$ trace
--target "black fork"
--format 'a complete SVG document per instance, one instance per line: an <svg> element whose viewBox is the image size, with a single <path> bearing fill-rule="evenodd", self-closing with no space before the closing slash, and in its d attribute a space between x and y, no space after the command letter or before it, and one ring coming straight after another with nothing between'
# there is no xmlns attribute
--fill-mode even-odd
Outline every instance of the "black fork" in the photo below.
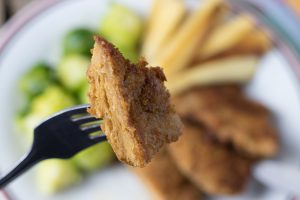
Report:
<svg viewBox="0 0 300 200"><path fill-rule="evenodd" d="M106 140L106 136L102 132L100 128L101 120L95 118L88 114L87 111L88 105L80 105L57 113L41 123L35 128L33 144L28 154L23 157L13 169L0 179L0 188L4 187L13 180L34 165L39 162L46 159L57 158L66 159L71 157L82 150L95 144Z"/></svg>

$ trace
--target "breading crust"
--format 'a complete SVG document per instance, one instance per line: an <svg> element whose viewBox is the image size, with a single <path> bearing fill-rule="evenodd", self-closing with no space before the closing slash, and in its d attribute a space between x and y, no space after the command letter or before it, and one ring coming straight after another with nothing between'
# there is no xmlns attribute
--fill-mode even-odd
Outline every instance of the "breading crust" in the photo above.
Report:
<svg viewBox="0 0 300 200"><path fill-rule="evenodd" d="M116 154L119 160L131 165L141 167L146 165L154 155L165 143L169 143L177 140L181 132L182 125L180 120L169 101L170 95L164 86L165 76L160 68L150 68L146 67L147 63L142 59L138 64L132 64L122 56L116 48L101 37L95 36L95 45L93 51L92 61L87 73L88 79L90 85L89 96L91 104L90 113L98 118L103 118L104 122L101 126Z"/></svg>
<svg viewBox="0 0 300 200"><path fill-rule="evenodd" d="M205 193L210 194L228 195L240 193L244 188L250 175L250 168L252 165L252 161L243 157L227 147L217 143L209 137L206 132L202 127L193 125L185 122L185 127L182 136L176 143L170 144L168 149L174 160L174 161L183 174L184 174Z"/></svg>
<svg viewBox="0 0 300 200"><path fill-rule="evenodd" d="M240 87L232 85L228 85L226 86L215 86L199 88L196 88L185 93L184 95L174 98L174 102L176 105L176 109L180 116L188 118L206 126L214 136L221 142L227 144L231 144L239 151L253 157L267 157L275 155L278 151L278 135L270 120L270 112L263 106L258 103L251 100L244 95Z"/></svg>
<svg viewBox="0 0 300 200"><path fill-rule="evenodd" d="M162 149L156 156L151 163L144 168L135 168L133 169L145 183L149 188L155 196L155 200L201 200L201 192L186 178L185 178L177 168L174 163L166 149Z"/></svg>

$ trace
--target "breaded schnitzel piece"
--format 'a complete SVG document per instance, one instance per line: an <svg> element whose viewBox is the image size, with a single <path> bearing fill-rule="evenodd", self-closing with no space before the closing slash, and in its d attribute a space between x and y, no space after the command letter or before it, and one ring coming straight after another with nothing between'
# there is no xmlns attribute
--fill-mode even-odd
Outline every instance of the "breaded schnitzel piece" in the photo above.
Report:
<svg viewBox="0 0 300 200"><path fill-rule="evenodd" d="M235 86L213 86L211 87L207 87L194 89L187 92L183 95L174 99L177 111L180 115L202 124L221 142L226 143L231 143L237 150L254 157L267 157L275 155L278 150L278 138L276 130L273 127L270 120L270 112L263 106L249 99L244 95L239 87Z"/></svg>
<svg viewBox="0 0 300 200"><path fill-rule="evenodd" d="M165 77L162 71L159 67L151 68L146 67L147 63L142 60L136 64L132 64L122 56L116 48L101 37L95 37L95 44L91 64L87 72L88 80L90 85L89 96L91 107L88 111L94 116L98 118L103 118L104 122L101 126L119 160L133 166L141 167L146 165L165 143L169 143L177 140L181 132L182 123L170 103L170 97L169 93L164 86Z"/></svg>
<svg viewBox="0 0 300 200"><path fill-rule="evenodd" d="M135 168L133 169L145 183L149 187L153 194L155 200L200 200L201 194L197 187L192 184L187 178L185 178L177 168L174 162L167 151L164 149L158 153L155 157L151 163L144 168Z"/></svg>
<svg viewBox="0 0 300 200"><path fill-rule="evenodd" d="M169 145L168 149L176 164L183 174L184 174L205 193L217 195L227 195L236 194L242 191L244 188L250 175L250 169L252 161L243 157L227 147L217 143L209 137L203 128L185 123L185 127L182 136L176 143Z"/></svg>

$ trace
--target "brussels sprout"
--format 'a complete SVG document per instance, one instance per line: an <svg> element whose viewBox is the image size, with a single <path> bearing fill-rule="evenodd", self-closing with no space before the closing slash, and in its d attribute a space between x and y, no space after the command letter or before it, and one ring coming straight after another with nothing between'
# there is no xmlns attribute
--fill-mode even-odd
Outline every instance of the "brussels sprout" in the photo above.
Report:
<svg viewBox="0 0 300 200"><path fill-rule="evenodd" d="M31 112L38 115L42 117L47 117L52 114L68 107L70 107L76 104L75 100L73 99L71 95L70 95L60 87L58 86L52 85L54 86L48 87L48 88L44 93L37 97L32 101L32 108Z"/></svg>
<svg viewBox="0 0 300 200"><path fill-rule="evenodd" d="M141 18L137 14L125 7L121 5L117 4L112 4L110 9L103 18L101 22L100 33L102 36L122 50L126 50L131 49L135 50L140 39L142 33L143 27L143 22ZM126 51L120 51L126 55Z"/></svg>
<svg viewBox="0 0 300 200"><path fill-rule="evenodd" d="M44 161L37 166L37 177L36 175L38 189L42 192L49 195L49 194L53 194L72 185L79 183L81 181L82 177L79 170L77 169L75 164L71 161L70 160L50 159L52 160L48 160Z"/></svg>
<svg viewBox="0 0 300 200"><path fill-rule="evenodd" d="M91 54L90 50L92 49L94 43L93 36L96 34L88 29L83 28L79 28L69 32L64 38L64 42L63 40L64 46L64 51L66 55L73 54L79 54L83 55L90 56Z"/></svg>
<svg viewBox="0 0 300 200"><path fill-rule="evenodd" d="M32 142L34 128L45 118L52 114L61 110L68 107L75 105L75 101L71 96L58 86L52 85L47 88L44 93L34 98L32 102L31 109L27 115L21 116L22 115L17 116L16 122L17 128L22 135L23 133L27 142Z"/></svg>
<svg viewBox="0 0 300 200"><path fill-rule="evenodd" d="M20 102L18 102L18 108L17 117L23 117L28 114L31 108L31 104L32 98L31 98L26 95L22 95L20 99L19 98Z"/></svg>
<svg viewBox="0 0 300 200"><path fill-rule="evenodd" d="M26 97L30 98L37 95L41 93L51 84L52 84L55 79L54 73L52 69L47 65L44 63L39 63L35 65L34 64L33 68L23 75L19 82L19 87L22 92Z"/></svg>
<svg viewBox="0 0 300 200"><path fill-rule="evenodd" d="M79 168L80 168L85 171L90 172L104 167L108 165L114 158L114 154L112 149L109 143L105 142L102 143L98 144L97 144L87 149L82 151L76 155L72 158Z"/></svg>
<svg viewBox="0 0 300 200"><path fill-rule="evenodd" d="M57 69L58 77L59 79L66 88L74 92L75 92L81 88L81 86L87 82L86 75L87 68L90 63L89 59L86 57L79 55L71 55L64 58L63 59L59 65Z"/></svg>
<svg viewBox="0 0 300 200"><path fill-rule="evenodd" d="M89 84L86 82L81 88L78 94L79 100L80 103L83 104L87 104L89 102L88 93L89 88Z"/></svg>

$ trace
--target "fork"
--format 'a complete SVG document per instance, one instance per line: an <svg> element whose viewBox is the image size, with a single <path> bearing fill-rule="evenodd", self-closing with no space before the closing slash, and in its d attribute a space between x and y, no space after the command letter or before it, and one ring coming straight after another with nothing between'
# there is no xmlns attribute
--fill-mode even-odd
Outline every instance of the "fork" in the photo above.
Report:
<svg viewBox="0 0 300 200"><path fill-rule="evenodd" d="M28 154L23 157L15 167L0 179L0 188L4 187L20 175L22 174L34 165L42 160L54 158L66 159L71 157L82 150L93 145L106 140L106 136L102 132L100 126L101 120L95 118L86 112L89 105L80 105L62 111L55 114L39 124L34 130L34 137L32 146Z"/></svg>

